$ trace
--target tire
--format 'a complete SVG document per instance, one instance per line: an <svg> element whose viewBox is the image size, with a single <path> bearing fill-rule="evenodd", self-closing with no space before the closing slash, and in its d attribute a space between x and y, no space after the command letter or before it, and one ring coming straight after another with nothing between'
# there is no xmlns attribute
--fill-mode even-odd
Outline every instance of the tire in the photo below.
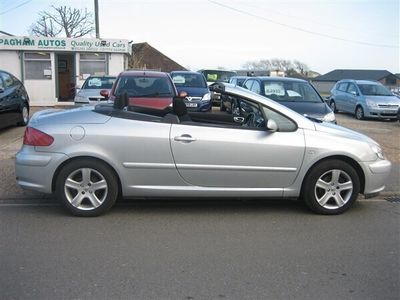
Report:
<svg viewBox="0 0 400 300"><path fill-rule="evenodd" d="M331 109L334 113L337 113L337 109L336 106L335 101L331 100L329 105Z"/></svg>
<svg viewBox="0 0 400 300"><path fill-rule="evenodd" d="M20 109L20 121L18 122L17 123L18 126L26 126L28 124L29 120L29 110L27 105L25 104L23 104Z"/></svg>
<svg viewBox="0 0 400 300"><path fill-rule="evenodd" d="M357 173L353 167L344 161L338 160L327 160L321 162L312 168L303 182L302 198L310 210L318 214L331 215L341 214L350 208L356 200L360 190L360 180Z"/></svg>
<svg viewBox="0 0 400 300"><path fill-rule="evenodd" d="M357 106L355 112L355 118L358 120L363 120L364 118L364 112L362 107L361 106Z"/></svg>
<svg viewBox="0 0 400 300"><path fill-rule="evenodd" d="M71 214L77 216L92 217L101 215L110 209L116 202L118 195L118 181L115 174L108 165L100 161L93 159L84 158L71 161L64 166L62 168L56 179L56 189L55 191L56 197Z"/></svg>

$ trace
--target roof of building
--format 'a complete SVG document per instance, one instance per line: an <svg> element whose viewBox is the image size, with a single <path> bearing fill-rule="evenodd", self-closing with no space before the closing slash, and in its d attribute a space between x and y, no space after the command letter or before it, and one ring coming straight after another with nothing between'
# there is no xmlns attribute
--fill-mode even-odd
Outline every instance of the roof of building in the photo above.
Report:
<svg viewBox="0 0 400 300"><path fill-rule="evenodd" d="M165 72L170 72L176 70L187 70L184 67L168 57L156 49L146 42L142 43L132 44L132 55L131 59L129 63L129 67L133 68L148 69L157 70Z"/></svg>
<svg viewBox="0 0 400 300"><path fill-rule="evenodd" d="M323 75L316 77L311 80L316 81L338 81L343 79L366 80L380 80L390 75L394 75L392 73L386 70L371 70L351 69L337 69Z"/></svg>

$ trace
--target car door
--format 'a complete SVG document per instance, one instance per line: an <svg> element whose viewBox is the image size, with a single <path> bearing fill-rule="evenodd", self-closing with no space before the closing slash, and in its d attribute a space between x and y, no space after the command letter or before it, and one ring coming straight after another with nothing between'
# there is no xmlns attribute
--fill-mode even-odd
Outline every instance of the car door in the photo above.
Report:
<svg viewBox="0 0 400 300"><path fill-rule="evenodd" d="M270 132L266 128L232 127L227 126L223 127L206 124L173 124L171 128L170 141L175 164L180 174L185 181L193 185L204 187L235 188L248 188L252 189L263 188L270 188L272 195L281 196L282 188L290 186L294 181L298 173L303 160L305 146L303 130L299 129L283 132Z"/></svg>
<svg viewBox="0 0 400 300"><path fill-rule="evenodd" d="M0 76L2 80L3 87L0 100L1 98L0 106L2 123L3 127L16 123L17 119L17 114L15 106L15 101L18 97L15 85L10 74L4 72L0 72Z"/></svg>
<svg viewBox="0 0 400 300"><path fill-rule="evenodd" d="M346 111L351 112L355 112L355 110L357 103L358 95L358 91L354 83L349 83L349 85L347 89L346 98Z"/></svg>
<svg viewBox="0 0 400 300"><path fill-rule="evenodd" d="M347 82L343 82L338 84L338 89L337 87L336 94L334 99L335 101L337 110L346 111L346 92L348 84Z"/></svg>

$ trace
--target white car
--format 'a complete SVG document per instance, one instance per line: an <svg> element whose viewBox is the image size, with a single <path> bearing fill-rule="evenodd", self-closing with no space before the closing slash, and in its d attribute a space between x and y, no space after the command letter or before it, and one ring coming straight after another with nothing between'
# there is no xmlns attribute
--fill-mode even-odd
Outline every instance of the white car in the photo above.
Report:
<svg viewBox="0 0 400 300"><path fill-rule="evenodd" d="M76 94L74 100L75 104L93 104L98 103L101 101L107 101L107 99L101 95L100 96L100 91L105 90L111 91L113 85L116 79L116 76L91 76L87 78L82 87Z"/></svg>

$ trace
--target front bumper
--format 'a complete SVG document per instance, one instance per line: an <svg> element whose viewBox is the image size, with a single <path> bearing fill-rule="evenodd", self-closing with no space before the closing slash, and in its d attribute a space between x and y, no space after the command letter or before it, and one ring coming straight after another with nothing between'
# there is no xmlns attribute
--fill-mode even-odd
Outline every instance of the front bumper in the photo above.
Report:
<svg viewBox="0 0 400 300"><path fill-rule="evenodd" d="M365 178L365 185L363 194L367 197L377 194L385 189L385 184L386 180L390 174L391 169L391 165L390 161L386 160L379 160L372 162L364 162L360 163L361 166L364 172Z"/></svg>
<svg viewBox="0 0 400 300"><path fill-rule="evenodd" d="M54 174L59 165L69 157L63 153L36 152L33 146L23 146L21 150L16 154L15 167L16 177L17 183L21 188L46 193L52 193L52 183Z"/></svg>
<svg viewBox="0 0 400 300"><path fill-rule="evenodd" d="M397 108L373 108L367 107L367 108L364 114L366 118L367 117L369 118L392 119L396 119L398 110Z"/></svg>

